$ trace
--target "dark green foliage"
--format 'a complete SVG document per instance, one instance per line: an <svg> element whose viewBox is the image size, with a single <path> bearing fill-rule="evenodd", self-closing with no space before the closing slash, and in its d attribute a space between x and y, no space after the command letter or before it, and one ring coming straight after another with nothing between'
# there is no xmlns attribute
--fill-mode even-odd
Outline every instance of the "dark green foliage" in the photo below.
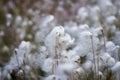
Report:
<svg viewBox="0 0 120 80"><path fill-rule="evenodd" d="M6 20L5 13L1 8L0 11L0 25L2 25L6 24Z"/></svg>

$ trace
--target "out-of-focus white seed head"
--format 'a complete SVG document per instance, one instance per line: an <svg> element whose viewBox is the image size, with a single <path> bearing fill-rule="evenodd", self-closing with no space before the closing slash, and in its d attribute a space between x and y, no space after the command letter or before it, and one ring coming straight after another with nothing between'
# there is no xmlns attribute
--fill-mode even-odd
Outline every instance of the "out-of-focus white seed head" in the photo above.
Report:
<svg viewBox="0 0 120 80"><path fill-rule="evenodd" d="M117 20L115 16L110 16L106 18L106 23L110 24L114 24L116 20Z"/></svg>
<svg viewBox="0 0 120 80"><path fill-rule="evenodd" d="M47 58L49 59L45 59L45 60L42 66L41 65L42 70L48 73L51 73L52 71L53 66L55 63L55 61L51 58Z"/></svg>
<svg viewBox="0 0 120 80"><path fill-rule="evenodd" d="M104 75L100 70L97 74L101 80L102 78L103 80Z"/></svg>
<svg viewBox="0 0 120 80"><path fill-rule="evenodd" d="M9 79L11 79L11 75L9 74L7 74L7 79L11 80Z"/></svg>
<svg viewBox="0 0 120 80"><path fill-rule="evenodd" d="M103 29L103 27L99 26L101 27L99 27L95 29L96 31L101 32Z"/></svg>
<svg viewBox="0 0 120 80"><path fill-rule="evenodd" d="M83 63L82 67L86 70L85 71L89 72L92 68L92 62L90 61L85 61L87 62Z"/></svg>
<svg viewBox="0 0 120 80"><path fill-rule="evenodd" d="M61 80L61 78L57 75L49 75L49 76L44 79L46 80Z"/></svg>
<svg viewBox="0 0 120 80"><path fill-rule="evenodd" d="M76 67L79 67L73 63L66 63L59 65L57 68L57 74L62 73L66 75L69 74L71 74Z"/></svg>
<svg viewBox="0 0 120 80"><path fill-rule="evenodd" d="M109 67L112 67L115 63L115 59L110 56L109 53L104 53L101 57L102 61L104 62L102 63Z"/></svg>
<svg viewBox="0 0 120 80"><path fill-rule="evenodd" d="M80 67L76 69L75 69L73 73L75 74L84 75L85 74L85 70L81 67Z"/></svg>
<svg viewBox="0 0 120 80"><path fill-rule="evenodd" d="M7 28L8 27L9 27L12 21L12 15L10 13L6 14L7 23L6 21Z"/></svg>
<svg viewBox="0 0 120 80"><path fill-rule="evenodd" d="M25 66L25 71L28 72L31 70L31 67L28 65Z"/></svg>
<svg viewBox="0 0 120 80"><path fill-rule="evenodd" d="M108 52L114 51L112 50L115 48L115 44L111 41L108 41L106 44L107 53Z"/></svg>
<svg viewBox="0 0 120 80"><path fill-rule="evenodd" d="M82 57L86 56L88 54L89 50L87 47L80 46L76 46L74 49L75 52L76 50L77 55L81 56Z"/></svg>
<svg viewBox="0 0 120 80"><path fill-rule="evenodd" d="M92 33L88 31L83 31L85 32L80 33L81 37L86 38L90 38L92 35Z"/></svg>
<svg viewBox="0 0 120 80"><path fill-rule="evenodd" d="M21 16L17 16L15 20L15 24L17 25L21 25L20 24L22 21L22 17Z"/></svg>
<svg viewBox="0 0 120 80"><path fill-rule="evenodd" d="M54 20L54 16L52 15L47 15L49 16L44 16L41 20L41 26L44 27L48 25L46 24L48 24Z"/></svg>
<svg viewBox="0 0 120 80"><path fill-rule="evenodd" d="M1 49L5 52L8 52L9 50L10 49L6 46L3 46L3 49Z"/></svg>
<svg viewBox="0 0 120 80"><path fill-rule="evenodd" d="M20 45L19 44L19 48L18 48L21 53L21 50L23 54L25 54L30 53L31 49L31 45L30 42L22 41Z"/></svg>
<svg viewBox="0 0 120 80"><path fill-rule="evenodd" d="M22 27L26 27L28 25L28 21L26 20L24 20L21 25Z"/></svg>
<svg viewBox="0 0 120 80"><path fill-rule="evenodd" d="M84 7L83 7L79 9L77 15L78 20L80 17L80 20L84 21L85 20L88 18L88 13L86 8Z"/></svg>
<svg viewBox="0 0 120 80"><path fill-rule="evenodd" d="M76 55L72 57L71 58L71 62L75 63L75 64L79 65L81 61L80 58L80 56Z"/></svg>
<svg viewBox="0 0 120 80"><path fill-rule="evenodd" d="M18 71L17 75L19 76L23 76L24 73L22 69Z"/></svg>
<svg viewBox="0 0 120 80"><path fill-rule="evenodd" d="M64 34L64 28L61 26L57 26L55 27L54 27L52 31L48 34L45 40L45 46L47 47L49 54L50 55L52 56L50 57L54 57L56 53L55 54L56 46L58 47L59 40Z"/></svg>
<svg viewBox="0 0 120 80"><path fill-rule="evenodd" d="M111 67L115 64L115 59L111 57L111 58L108 59L107 64L110 68Z"/></svg>
<svg viewBox="0 0 120 80"><path fill-rule="evenodd" d="M120 70L120 62L116 62L116 64L112 67L111 68L112 71L115 72L119 72Z"/></svg>
<svg viewBox="0 0 120 80"><path fill-rule="evenodd" d="M82 24L84 25L79 25L78 30L80 31L84 31L89 29L89 26L86 24Z"/></svg>
<svg viewBox="0 0 120 80"><path fill-rule="evenodd" d="M103 53L101 56L102 59L106 61L109 57L110 59L110 57L109 53Z"/></svg>
<svg viewBox="0 0 120 80"><path fill-rule="evenodd" d="M66 34L59 39L59 43L60 43L63 49L68 48L66 47L74 43L74 38L73 40L69 34Z"/></svg>

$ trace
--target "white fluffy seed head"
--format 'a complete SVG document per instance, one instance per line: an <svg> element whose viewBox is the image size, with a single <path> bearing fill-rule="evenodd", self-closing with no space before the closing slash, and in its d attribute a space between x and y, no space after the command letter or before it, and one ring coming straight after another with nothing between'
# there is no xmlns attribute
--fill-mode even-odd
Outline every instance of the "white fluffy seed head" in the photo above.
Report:
<svg viewBox="0 0 120 80"><path fill-rule="evenodd" d="M88 31L85 31L80 33L81 38L90 38L92 35L92 33Z"/></svg>
<svg viewBox="0 0 120 80"><path fill-rule="evenodd" d="M17 74L19 75L23 75L24 71L23 73L23 70L19 70Z"/></svg>
<svg viewBox="0 0 120 80"><path fill-rule="evenodd" d="M43 80L61 80L61 78L59 76L55 75L50 75Z"/></svg>
<svg viewBox="0 0 120 80"><path fill-rule="evenodd" d="M30 42L22 41L20 45L19 46L18 50L21 51L22 51L23 55L24 54L30 53L31 47L31 46Z"/></svg>
<svg viewBox="0 0 120 80"><path fill-rule="evenodd" d="M83 7L79 9L77 15L78 20L79 18L83 21L85 21L88 17L88 13L86 8L84 7Z"/></svg>
<svg viewBox="0 0 120 80"><path fill-rule="evenodd" d="M113 50L115 46L115 45L112 41L108 41L106 44L106 47L108 52Z"/></svg>
<svg viewBox="0 0 120 80"><path fill-rule="evenodd" d="M57 67L57 71L56 71L58 75L60 73L67 74L65 73L69 74L73 72L73 71L77 66L72 63L66 63L62 64Z"/></svg>
<svg viewBox="0 0 120 80"><path fill-rule="evenodd" d="M52 71L53 65L55 65L55 61L51 58L47 58L49 59L45 59L45 60L42 66L41 65L42 70L48 73L51 73Z"/></svg>
<svg viewBox="0 0 120 80"><path fill-rule="evenodd" d="M76 50L77 55L81 56L82 57L86 56L89 52L91 50L87 48L89 47L85 47L87 46L83 44L85 46L82 46L82 44L80 45L75 47L74 50L75 52Z"/></svg>
<svg viewBox="0 0 120 80"><path fill-rule="evenodd" d="M64 33L64 28L61 26L56 26L51 32L51 34L56 35L56 37L62 36Z"/></svg>
<svg viewBox="0 0 120 80"><path fill-rule="evenodd" d="M49 41L50 38L54 38L62 36L64 33L64 28L61 26L56 26L56 28L55 26L51 32L50 32L46 38L47 40L47 37Z"/></svg>
<svg viewBox="0 0 120 80"><path fill-rule="evenodd" d="M74 64L79 65L81 61L80 58L80 56L76 55L72 56L71 57L71 62L76 63Z"/></svg>
<svg viewBox="0 0 120 80"><path fill-rule="evenodd" d="M116 64L112 67L111 68L112 71L115 72L119 72L120 70L120 62L116 62Z"/></svg>
<svg viewBox="0 0 120 80"><path fill-rule="evenodd" d="M64 35L64 28L61 26L57 26L55 27L54 27L52 31L48 34L45 40L45 45L47 48L50 56L53 57L55 56L55 47L59 45L57 44L59 41L60 37Z"/></svg>
<svg viewBox="0 0 120 80"><path fill-rule="evenodd" d="M75 69L73 73L75 74L84 75L85 74L85 70L81 67L80 67L76 69Z"/></svg>
<svg viewBox="0 0 120 80"><path fill-rule="evenodd" d="M89 72L92 68L92 62L90 61L86 61L82 66L85 70L85 71Z"/></svg>
<svg viewBox="0 0 120 80"><path fill-rule="evenodd" d="M105 63L110 57L109 53L103 53L103 55L101 55L101 58Z"/></svg>
<svg viewBox="0 0 120 80"><path fill-rule="evenodd" d="M64 36L60 37L59 42L60 43L62 48L64 49L68 47L67 46L71 45L72 43L73 45L74 39L73 40L69 34L65 34Z"/></svg>
<svg viewBox="0 0 120 80"><path fill-rule="evenodd" d="M111 58L108 59L107 64L110 68L111 67L115 64L115 59L111 57Z"/></svg>
<svg viewBox="0 0 120 80"><path fill-rule="evenodd" d="M101 78L99 79L103 79L104 76L102 72L100 71L96 74Z"/></svg>
<svg viewBox="0 0 120 80"><path fill-rule="evenodd" d="M116 20L116 17L114 16L110 16L106 18L106 22L109 24L113 24Z"/></svg>
<svg viewBox="0 0 120 80"><path fill-rule="evenodd" d="M15 24L17 25L21 25L20 24L22 21L22 17L21 16L17 16L15 20Z"/></svg>
<svg viewBox="0 0 120 80"><path fill-rule="evenodd" d="M115 64L115 59L110 56L109 53L103 53L105 54L101 55L101 59L102 59L104 65L107 66L111 67L112 66Z"/></svg>
<svg viewBox="0 0 120 80"><path fill-rule="evenodd" d="M52 15L46 15L48 16L43 16L40 22L41 22L41 26L44 27L46 26L54 20L54 16Z"/></svg>
<svg viewBox="0 0 120 80"><path fill-rule="evenodd" d="M89 26L86 24L82 24L84 25L80 25L78 28L79 31L84 31L89 29Z"/></svg>

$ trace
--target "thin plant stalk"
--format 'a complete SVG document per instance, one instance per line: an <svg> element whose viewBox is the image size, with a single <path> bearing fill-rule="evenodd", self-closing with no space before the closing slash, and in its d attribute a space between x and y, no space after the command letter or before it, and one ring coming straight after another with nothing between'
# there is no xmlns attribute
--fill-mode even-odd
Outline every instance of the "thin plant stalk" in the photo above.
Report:
<svg viewBox="0 0 120 80"><path fill-rule="evenodd" d="M85 80L87 80L87 76L88 78L87 73L87 72L85 70Z"/></svg>
<svg viewBox="0 0 120 80"><path fill-rule="evenodd" d="M55 65L56 64L52 63L52 74L54 74L55 70Z"/></svg>
<svg viewBox="0 0 120 80"><path fill-rule="evenodd" d="M103 38L104 40L104 44L105 52L107 52L106 46L106 42L105 35L103 29L101 30L102 32ZM107 69L107 74L108 72L108 67Z"/></svg>
<svg viewBox="0 0 120 80"><path fill-rule="evenodd" d="M57 67L59 63L59 61L58 63L59 55L59 47L58 42L58 38L56 38L56 41L55 52L56 55L55 55L57 59Z"/></svg>
<svg viewBox="0 0 120 80"><path fill-rule="evenodd" d="M74 80L74 75L72 71L70 75L71 76L71 80Z"/></svg>
<svg viewBox="0 0 120 80"><path fill-rule="evenodd" d="M93 77L94 75L94 80L96 80L96 75L95 77L96 73L96 66L95 55L93 42L93 36L92 35L90 36L91 40L92 47L93 57L94 65L95 71L94 69L94 74Z"/></svg>
<svg viewBox="0 0 120 80"><path fill-rule="evenodd" d="M17 51L15 49L15 54L18 66L18 71L20 69L19 62L17 54ZM17 75L20 77L20 74Z"/></svg>
<svg viewBox="0 0 120 80"><path fill-rule="evenodd" d="M15 54L18 66L18 70L20 68L19 63L18 56L17 55L17 51L15 49Z"/></svg>
<svg viewBox="0 0 120 80"><path fill-rule="evenodd" d="M57 67L59 64L59 60L61 57L61 52L60 52L62 49L61 44L60 46L58 38L60 37L56 37L56 41L55 52L57 59Z"/></svg>
<svg viewBox="0 0 120 80"><path fill-rule="evenodd" d="M25 59L26 57L24 53L24 55L23 66L24 69L23 70L24 80L26 80L26 76L25 69L25 64L26 66Z"/></svg>
<svg viewBox="0 0 120 80"><path fill-rule="evenodd" d="M106 53L106 42L105 35L103 29L101 30L103 37L104 41L104 45L105 51Z"/></svg>
<svg viewBox="0 0 120 80"><path fill-rule="evenodd" d="M98 72L100 68L99 67L100 55L100 44L98 44L97 54L98 56L97 60L98 70ZM100 80L100 76L98 74L98 80Z"/></svg>
<svg viewBox="0 0 120 80"><path fill-rule="evenodd" d="M0 76L0 80L4 80L2 78L2 68L0 69L1 75Z"/></svg>
<svg viewBox="0 0 120 80"><path fill-rule="evenodd" d="M23 70L24 80L25 80L25 74L26 76L25 71L25 61L23 60L24 69Z"/></svg>

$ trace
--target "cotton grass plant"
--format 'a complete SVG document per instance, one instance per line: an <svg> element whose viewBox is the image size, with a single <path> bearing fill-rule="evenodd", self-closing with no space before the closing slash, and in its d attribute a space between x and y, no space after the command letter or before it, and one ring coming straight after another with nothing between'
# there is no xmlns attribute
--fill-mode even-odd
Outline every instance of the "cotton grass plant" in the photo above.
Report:
<svg viewBox="0 0 120 80"><path fill-rule="evenodd" d="M64 2L71 5L75 5L70 8L69 13L75 9L76 10L77 8L77 12L73 13L73 15L68 18L66 14L67 14L64 8L64 4L63 1L58 2L55 9L55 13L54 15L44 14L38 10L30 9L28 9L26 13L30 17L22 17L19 15L15 17L15 24L12 23L13 15L8 13L6 15L7 20L6 24L8 28L11 24L15 26L17 35L20 41L20 44L13 51L13 53L7 63L1 67L0 65L0 80L120 80L120 60L119 33L119 29L117 25L116 25L119 20L116 15L119 15L119 8L120 8L117 3L112 3L115 1L109 0L91 0L91 4L85 4L88 6L76 7L77 3L72 3L72 0ZM46 9L46 6L53 4L54 4L54 1L48 0L44 0L49 3L43 3L47 5L44 5L41 10ZM64 17L58 16L57 15L58 12L62 12ZM2 51L5 51L9 52L9 47L4 47L6 48ZM1 33L0 40L1 42L1 36L6 35ZM51 8L47 9L47 10L52 9Z"/></svg>

